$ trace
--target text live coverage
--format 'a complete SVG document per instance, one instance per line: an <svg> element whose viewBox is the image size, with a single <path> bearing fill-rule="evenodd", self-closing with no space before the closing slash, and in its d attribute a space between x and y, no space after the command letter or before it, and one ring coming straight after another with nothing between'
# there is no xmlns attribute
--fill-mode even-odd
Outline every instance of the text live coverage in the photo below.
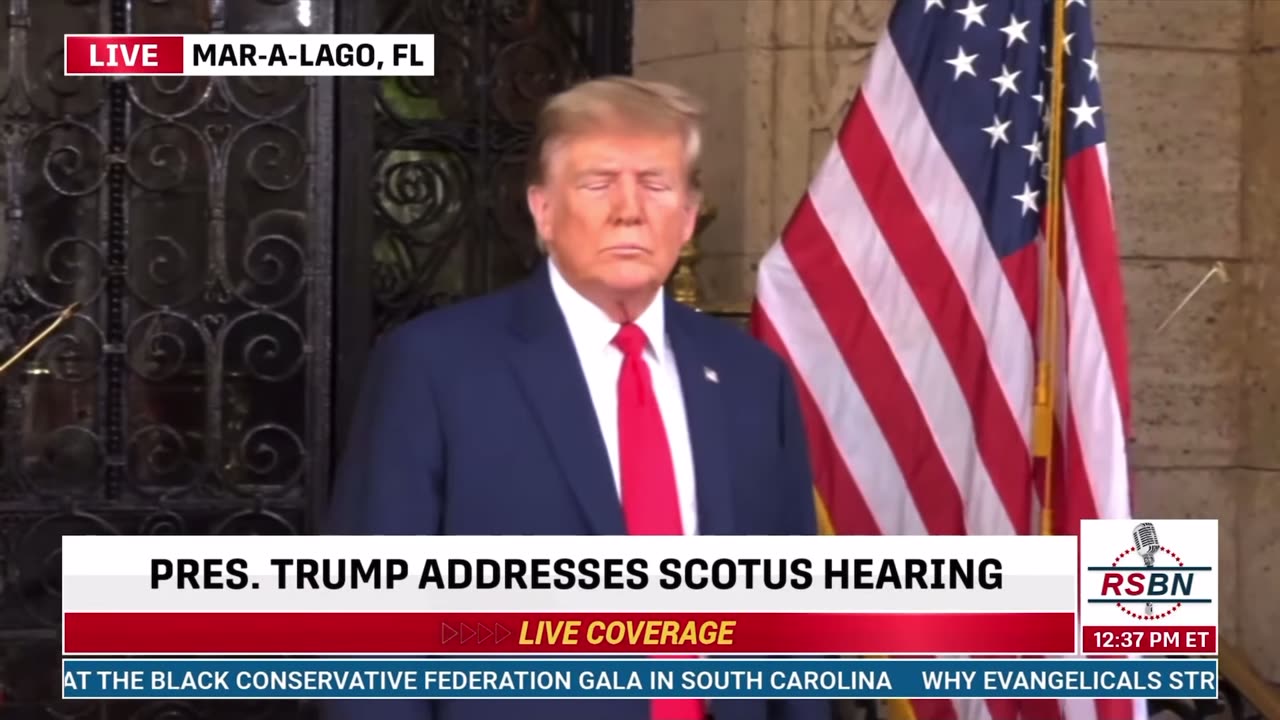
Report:
<svg viewBox="0 0 1280 720"><path fill-rule="evenodd" d="M1086 521L1080 536L983 537L837 536L813 537L595 537L587 547L576 537L173 537L158 547L150 537L64 538L64 695L68 698L289 698L870 697L1164 697L1217 697L1217 521ZM1149 526L1164 533L1166 546L1134 531Z"/></svg>

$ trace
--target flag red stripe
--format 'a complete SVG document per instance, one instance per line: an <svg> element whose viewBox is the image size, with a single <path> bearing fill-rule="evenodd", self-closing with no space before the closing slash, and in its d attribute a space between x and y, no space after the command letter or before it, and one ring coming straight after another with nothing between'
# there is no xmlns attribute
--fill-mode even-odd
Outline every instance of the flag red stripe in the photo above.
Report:
<svg viewBox="0 0 1280 720"><path fill-rule="evenodd" d="M860 288L856 284L807 194L783 233L781 243L825 323L846 364L858 384L898 462L919 513L930 534L965 534L964 505L955 483L928 429L929 425L884 336L870 312Z"/></svg>
<svg viewBox="0 0 1280 720"><path fill-rule="evenodd" d="M1085 274L1101 328L1120 408L1123 430L1127 434L1130 421L1129 381L1127 368L1128 352L1125 315L1126 309L1114 223L1108 189L1096 147L1077 153L1064 166L1065 191L1069 196Z"/></svg>
<svg viewBox="0 0 1280 720"><path fill-rule="evenodd" d="M1017 720L1019 717L1019 709L1022 705L1023 700L1012 698L986 698L985 703L991 720ZM1050 720L1048 717L1043 720Z"/></svg>
<svg viewBox="0 0 1280 720"><path fill-rule="evenodd" d="M1040 292L1038 254L1040 247L1034 243L999 260L1014 295L1027 322L1029 331L1032 331L1040 325Z"/></svg>
<svg viewBox="0 0 1280 720"><path fill-rule="evenodd" d="M1120 267L1108 188L1096 147L1074 155L1066 164L1064 171L1064 194L1068 197L1074 234L1074 240L1080 254L1084 275L1098 320L1120 409L1122 427L1127 434L1129 411L1124 306ZM1064 482L1055 531L1064 534L1078 534L1082 519L1101 517L1099 501L1094 495L1094 484L1128 483L1128 478L1089 478L1078 424L1082 420L1064 396L1067 409ZM1097 720L1132 720L1135 700L1099 698L1093 701ZM1070 327L1071 311L1088 311L1063 302L1064 327ZM1067 288L1066 252L1059 270L1060 287ZM1072 362L1071 348L1067 347L1060 360L1064 364Z"/></svg>
<svg viewBox="0 0 1280 720"><path fill-rule="evenodd" d="M1060 482L1064 492L1059 501L1055 529L1059 534L1078 535L1081 519L1098 517L1097 504L1092 494L1077 426L1078 419L1073 412L1069 411L1065 464L1065 480Z"/></svg>
<svg viewBox="0 0 1280 720"><path fill-rule="evenodd" d="M1013 715L1003 716L1011 719L1020 717L1029 720L1059 720L1063 718L1062 708L1056 699L1044 698L1022 699L1019 703L1020 715ZM992 712L992 720L1003 720Z"/></svg>
<svg viewBox="0 0 1280 720"><path fill-rule="evenodd" d="M1122 293L1114 228L1110 220L1110 203L1096 148L1075 154L1064 166L1064 212L1070 212L1071 227L1064 221L1063 241L1073 242L1079 253L1084 277L1089 286L1085 289L1093 300L1092 306L1073 306L1068 300L1072 291L1068 270L1068 251L1061 252L1058 273L1059 284L1066 296L1060 304L1064 328L1070 328L1072 313L1095 311L1101 331L1106 352L1123 424L1127 416L1125 394L1121 389L1122 379L1115 374L1118 362L1123 368L1128 356L1117 357L1112 348L1110 337L1118 334L1107 325L1119 321L1119 343L1124 346L1124 306L1122 294L1104 302L1095 291L1095 277L1102 279L1107 292ZM1059 500L1055 532L1078 535L1081 519L1102 517L1101 499L1095 496L1095 487L1127 482L1127 478L1090 478L1079 424L1082 420L1070 402L1070 386L1058 389L1059 401L1066 409L1066 441L1062 487L1064 492ZM1064 334L1060 347L1059 360L1070 382L1070 365L1080 350L1069 345L1068 336Z"/></svg>
<svg viewBox="0 0 1280 720"><path fill-rule="evenodd" d="M1064 488L1070 481L1066 479L1065 470L1067 464L1065 456L1066 443L1064 439L1065 428L1060 420L1055 420L1052 439L1053 444L1051 456L1049 460L1052 470L1051 480L1053 497L1051 507L1053 513L1051 533L1056 535L1061 534L1072 534L1064 532L1064 512L1066 492ZM1045 503L1045 492L1046 472L1045 461L1041 459L1036 461L1035 472L1032 480L1036 496L1042 508ZM1037 531L1041 530L1038 517L1036 523ZM1078 527L1078 518L1075 523Z"/></svg>
<svg viewBox="0 0 1280 720"><path fill-rule="evenodd" d="M957 720L958 716L955 704L949 700L934 698L925 698L923 699L910 699L910 703L916 720Z"/></svg>
<svg viewBox="0 0 1280 720"><path fill-rule="evenodd" d="M1072 355L1067 328L1071 327L1072 310L1084 311L1084 308L1073 308L1067 300L1070 294L1065 292L1068 287L1067 252L1059 253L1057 272L1059 287L1058 305L1062 319L1058 342L1059 385L1056 389L1056 404L1061 410L1055 422L1059 424L1055 440L1054 511L1054 534L1078 535L1081 519L1100 517L1093 493L1077 423L1076 411L1071 407L1069 388L1061 383L1070 382L1069 367ZM1063 222L1063 243L1072 241Z"/></svg>
<svg viewBox="0 0 1280 720"><path fill-rule="evenodd" d="M1095 706L1097 713L1097 720L1134 720L1134 700L1109 698L1095 699Z"/></svg>
<svg viewBox="0 0 1280 720"><path fill-rule="evenodd" d="M871 110L859 94L837 139L859 191L936 335L974 419L975 440L984 463L1016 534L1027 534L1029 527L1030 489L1027 481L1032 463L1028 446L1012 441L1023 436L1000 381L993 370L984 336L971 312L970 302L903 179ZM993 528L971 528L975 532L991 532Z"/></svg>
<svg viewBox="0 0 1280 720"><path fill-rule="evenodd" d="M783 358L793 374L809 441L810 455L815 486L827 510L835 532L839 534L870 535L882 534L880 527L861 494L850 471L836 445L827 422L817 405L808 386L796 368L794 362L764 309L759 303L753 303L751 319L751 333L769 345Z"/></svg>

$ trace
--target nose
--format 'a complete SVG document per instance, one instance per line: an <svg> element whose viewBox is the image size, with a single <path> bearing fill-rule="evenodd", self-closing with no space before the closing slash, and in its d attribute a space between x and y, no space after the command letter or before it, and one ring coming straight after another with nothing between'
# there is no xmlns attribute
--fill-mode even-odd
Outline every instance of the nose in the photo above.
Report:
<svg viewBox="0 0 1280 720"><path fill-rule="evenodd" d="M642 221L642 204L640 199L641 185L634 176L623 174L613 186L613 191L611 195L612 211L615 222L627 224L635 224Z"/></svg>

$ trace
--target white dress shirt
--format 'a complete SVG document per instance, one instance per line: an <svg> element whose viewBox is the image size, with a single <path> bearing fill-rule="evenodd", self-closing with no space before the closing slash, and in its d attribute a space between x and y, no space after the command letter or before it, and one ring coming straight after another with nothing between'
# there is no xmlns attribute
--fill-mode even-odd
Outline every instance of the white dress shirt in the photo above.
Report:
<svg viewBox="0 0 1280 720"><path fill-rule="evenodd" d="M618 410L617 389L623 354L612 342L621 326L569 285L554 263L549 262L552 290L567 323L587 384L611 464L615 487L621 497L621 484L619 468ZM659 293L651 304L635 321L649 339L643 356L649 369L666 432L672 459L684 535L692 535L697 533L696 492L693 460L681 384L674 354L665 331L663 295Z"/></svg>

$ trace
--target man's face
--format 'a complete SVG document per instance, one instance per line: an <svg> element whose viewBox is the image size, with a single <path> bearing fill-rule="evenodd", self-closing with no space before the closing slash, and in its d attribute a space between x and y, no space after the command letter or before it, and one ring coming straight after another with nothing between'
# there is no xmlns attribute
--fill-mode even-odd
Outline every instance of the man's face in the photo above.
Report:
<svg viewBox="0 0 1280 720"><path fill-rule="evenodd" d="M543 186L530 188L528 201L537 227L560 271L586 294L622 298L658 289L671 273L683 245L690 239L698 211L687 178L684 140L676 134L647 134L604 131L562 141L550 156Z"/></svg>

